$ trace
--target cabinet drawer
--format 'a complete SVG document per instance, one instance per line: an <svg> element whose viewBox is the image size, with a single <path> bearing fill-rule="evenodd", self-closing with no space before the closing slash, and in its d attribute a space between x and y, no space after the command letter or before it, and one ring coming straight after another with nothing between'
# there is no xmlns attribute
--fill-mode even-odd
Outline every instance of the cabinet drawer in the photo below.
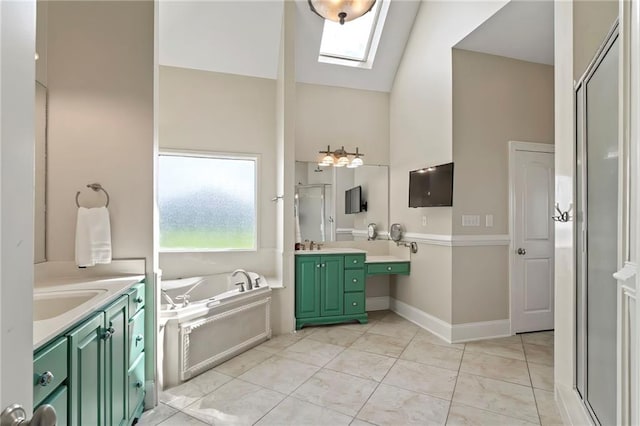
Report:
<svg viewBox="0 0 640 426"><path fill-rule="evenodd" d="M346 315L351 314L359 314L365 312L365 297L364 292L355 292L351 293L344 293L344 311Z"/></svg>
<svg viewBox="0 0 640 426"><path fill-rule="evenodd" d="M363 254L356 254L352 255L346 255L344 256L345 260L345 269L354 269L363 268L365 263L365 255Z"/></svg>
<svg viewBox="0 0 640 426"><path fill-rule="evenodd" d="M130 289L128 293L129 297L129 316L130 318L145 305L145 283L140 283L135 285Z"/></svg>
<svg viewBox="0 0 640 426"><path fill-rule="evenodd" d="M145 311L142 310L129 320L129 357L130 367L135 362L144 349L144 325L145 327L144 315Z"/></svg>
<svg viewBox="0 0 640 426"><path fill-rule="evenodd" d="M37 353L34 358L33 385L33 399L34 405L38 405L54 390L65 381L68 375L68 350L66 337L63 337L53 343Z"/></svg>
<svg viewBox="0 0 640 426"><path fill-rule="evenodd" d="M145 363L144 361L145 357L143 352L135 361L133 367L129 370L128 377L129 399L129 421L131 421L137 410L143 402L145 393L144 389L145 379Z"/></svg>
<svg viewBox="0 0 640 426"><path fill-rule="evenodd" d="M68 390L67 386L61 386L52 393L41 405L47 404L53 406L56 412L57 426L64 426L68 425Z"/></svg>
<svg viewBox="0 0 640 426"><path fill-rule="evenodd" d="M367 274L370 275L397 274L409 275L409 262L395 262L393 263L373 263L367 265Z"/></svg>
<svg viewBox="0 0 640 426"><path fill-rule="evenodd" d="M345 280L344 288L345 292L364 291L365 287L365 273L364 269L354 269L350 270L345 270L344 274Z"/></svg>

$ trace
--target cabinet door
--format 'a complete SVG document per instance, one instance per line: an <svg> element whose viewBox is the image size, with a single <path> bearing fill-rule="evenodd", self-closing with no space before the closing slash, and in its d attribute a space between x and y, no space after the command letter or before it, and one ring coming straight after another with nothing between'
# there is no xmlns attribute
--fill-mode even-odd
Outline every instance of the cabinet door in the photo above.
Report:
<svg viewBox="0 0 640 426"><path fill-rule="evenodd" d="M322 273L321 282L321 292L320 301L321 299L320 316L335 316L343 314L344 290L344 256L323 256L321 259L321 269Z"/></svg>
<svg viewBox="0 0 640 426"><path fill-rule="evenodd" d="M296 257L296 318L307 318L320 316L320 301L321 265L319 256L309 256L305 255Z"/></svg>
<svg viewBox="0 0 640 426"><path fill-rule="evenodd" d="M69 334L70 362L70 392L71 396L70 405L70 422L71 426L90 425L105 425L104 400L104 313L99 313L86 321Z"/></svg>
<svg viewBox="0 0 640 426"><path fill-rule="evenodd" d="M128 298L125 294L105 311L105 343L105 403L106 425L125 425L128 419L127 408L127 383L128 361Z"/></svg>

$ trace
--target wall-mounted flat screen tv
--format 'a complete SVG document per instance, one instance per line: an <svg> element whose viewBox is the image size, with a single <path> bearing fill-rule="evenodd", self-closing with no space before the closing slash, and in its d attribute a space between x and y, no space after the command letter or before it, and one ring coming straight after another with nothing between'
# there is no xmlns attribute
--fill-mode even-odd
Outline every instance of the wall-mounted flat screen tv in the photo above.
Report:
<svg viewBox="0 0 640 426"><path fill-rule="evenodd" d="M453 196L453 177L454 163L448 163L440 165L416 170L410 172L409 183L409 207L415 208L420 207L452 206Z"/></svg>
<svg viewBox="0 0 640 426"><path fill-rule="evenodd" d="M358 186L345 191L345 214L354 214L362 212L367 210L367 203L362 201L362 190L361 186Z"/></svg>

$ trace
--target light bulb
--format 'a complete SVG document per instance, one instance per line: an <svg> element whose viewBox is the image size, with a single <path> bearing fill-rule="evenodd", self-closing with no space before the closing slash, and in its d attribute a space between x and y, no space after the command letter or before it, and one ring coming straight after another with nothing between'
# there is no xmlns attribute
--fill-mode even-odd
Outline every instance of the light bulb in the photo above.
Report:
<svg viewBox="0 0 640 426"><path fill-rule="evenodd" d="M343 167L349 165L349 161L348 157L344 156L342 157L340 157L335 165L337 167Z"/></svg>
<svg viewBox="0 0 640 426"><path fill-rule="evenodd" d="M325 166L333 165L334 163L334 158L329 154L328 154L323 158L321 163Z"/></svg>
<svg viewBox="0 0 640 426"><path fill-rule="evenodd" d="M358 156L356 156L351 162L348 167L351 168L355 168L359 167L363 165L363 160Z"/></svg>

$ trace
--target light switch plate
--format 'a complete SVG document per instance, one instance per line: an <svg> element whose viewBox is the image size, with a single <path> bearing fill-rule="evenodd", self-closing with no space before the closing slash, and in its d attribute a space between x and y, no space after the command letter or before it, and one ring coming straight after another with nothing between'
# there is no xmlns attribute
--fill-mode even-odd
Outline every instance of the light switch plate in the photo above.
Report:
<svg viewBox="0 0 640 426"><path fill-rule="evenodd" d="M485 226L488 227L493 227L493 215L491 214L487 214L485 217Z"/></svg>
<svg viewBox="0 0 640 426"><path fill-rule="evenodd" d="M478 215L462 215L462 226L465 227L475 227L480 226L480 216Z"/></svg>

